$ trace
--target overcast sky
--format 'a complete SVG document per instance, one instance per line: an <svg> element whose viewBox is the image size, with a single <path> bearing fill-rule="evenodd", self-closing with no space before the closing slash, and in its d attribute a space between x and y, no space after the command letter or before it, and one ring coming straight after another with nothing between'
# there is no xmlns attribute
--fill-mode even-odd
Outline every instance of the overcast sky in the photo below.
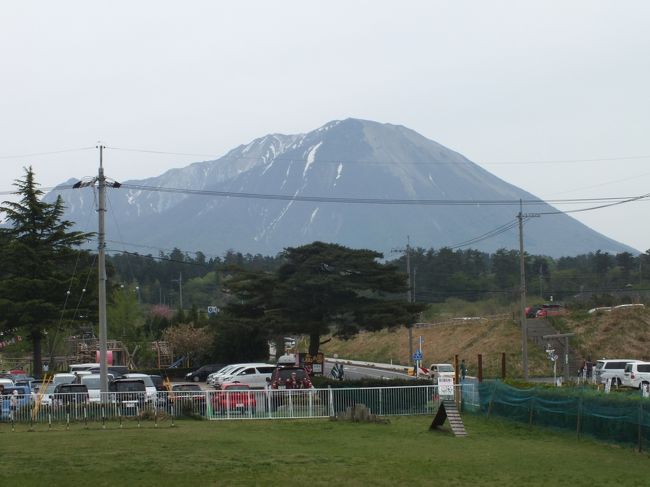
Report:
<svg viewBox="0 0 650 487"><path fill-rule="evenodd" d="M104 161L106 175L120 181L159 175L167 169L217 157L240 144L270 133L305 133L333 120L353 117L404 125L462 154L503 179L545 199L639 196L650 192L650 1L579 0L501 1L366 1L356 0L298 1L30 1L4 2L0 19L0 191L3 201L26 165L33 165L38 182L47 188L73 177L91 176L97 173L98 157L95 149L39 156L27 154L94 147L99 140L109 147L198 154L190 157L107 150ZM643 201L573 215L581 221L610 237L643 251L650 249L649 201Z"/></svg>

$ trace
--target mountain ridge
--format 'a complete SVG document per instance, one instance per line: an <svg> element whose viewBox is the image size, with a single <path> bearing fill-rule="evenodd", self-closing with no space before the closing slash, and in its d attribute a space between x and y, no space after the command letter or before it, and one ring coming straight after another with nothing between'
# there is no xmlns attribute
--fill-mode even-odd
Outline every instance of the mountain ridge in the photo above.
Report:
<svg viewBox="0 0 650 487"><path fill-rule="evenodd" d="M394 248L403 246L408 235L415 246L434 248L456 245L513 222L519 210L518 201L525 200L524 212L549 213L557 211L531 194L498 178L460 154L404 126L350 118L330 122L310 132L290 135L270 134L240 145L213 161L198 162L138 181L125 181L122 188L109 190L109 208L119 220L112 224L107 217L107 232L121 234L127 242L163 248L176 247L219 254L231 249L247 253L273 255L284 248L321 240L388 253ZM637 251L598 233L566 215L560 214L526 222L526 252L552 256L575 255L598 250L610 252ZM76 222L87 221L89 199L88 192L55 189L46 196L51 199L60 193L69 206L65 217ZM486 251L519 247L516 229L511 228L489 239L479 241L471 247ZM178 188L178 192L155 191L155 188ZM242 193L250 195L249 199L232 197ZM391 204L379 204L378 200L396 200ZM412 200L425 201L429 204L412 205ZM279 194L289 201L270 198ZM303 196L316 201L296 201ZM206 195L191 194L202 190ZM364 198L375 201L359 202Z"/></svg>

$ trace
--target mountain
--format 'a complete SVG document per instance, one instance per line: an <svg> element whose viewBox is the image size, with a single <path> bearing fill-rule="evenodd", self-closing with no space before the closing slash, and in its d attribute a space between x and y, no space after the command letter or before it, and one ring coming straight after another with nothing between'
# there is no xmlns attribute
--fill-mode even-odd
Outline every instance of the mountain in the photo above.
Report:
<svg viewBox="0 0 650 487"><path fill-rule="evenodd" d="M501 248L518 248L518 232L515 224L520 200L524 201L524 213L555 213L555 209L532 195L498 178L459 154L403 126L353 119L329 123L305 135L267 135L232 150L220 159L196 163L166 172L159 176L137 181L122 181L122 188L109 188L106 223L108 249L158 254L157 249L177 248L219 256L230 249L244 253L274 255L285 247L302 245L317 240L339 243L354 248L368 248L380 251L390 259L392 249L403 248L409 235L411 245L426 248L452 247L493 231L494 236L478 240L469 247L491 252ZM614 253L638 251L599 234L566 214L556 213L526 220L525 226L525 248L528 253L560 257L598 251ZM95 199L92 188L68 189L74 181L69 181L45 196L50 202L60 193L68 206L65 217L77 223L84 230L94 229ZM407 204L418 199L422 204ZM390 200L388 205L377 200Z"/></svg>

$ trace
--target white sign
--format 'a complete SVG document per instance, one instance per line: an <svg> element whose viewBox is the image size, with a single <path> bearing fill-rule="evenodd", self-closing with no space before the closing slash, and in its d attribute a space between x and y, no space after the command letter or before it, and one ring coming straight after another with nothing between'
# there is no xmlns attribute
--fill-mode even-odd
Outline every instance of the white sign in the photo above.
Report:
<svg viewBox="0 0 650 487"><path fill-rule="evenodd" d="M438 388L439 388L438 392L440 396L454 396L454 381L453 377L438 377Z"/></svg>
<svg viewBox="0 0 650 487"><path fill-rule="evenodd" d="M214 315L218 314L220 310L218 306L208 306L207 309L208 315Z"/></svg>

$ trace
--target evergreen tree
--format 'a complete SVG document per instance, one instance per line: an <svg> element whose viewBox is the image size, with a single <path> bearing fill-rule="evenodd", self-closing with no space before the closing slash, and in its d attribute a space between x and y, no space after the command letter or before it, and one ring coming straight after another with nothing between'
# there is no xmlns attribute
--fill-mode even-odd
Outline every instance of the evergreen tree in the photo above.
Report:
<svg viewBox="0 0 650 487"><path fill-rule="evenodd" d="M59 196L54 204L41 201L43 192L37 188L32 167L25 169L25 177L15 181L19 202L4 201L0 209L5 214L6 220L11 226L2 230L0 258L0 314L3 318L0 324L4 329L18 328L26 333L33 346L33 374L40 375L42 371L42 339L46 332L61 323L68 286L73 275L73 269L77 254L72 249L89 239L90 235L79 232L68 231L73 222L61 220L64 210L63 201Z"/></svg>

